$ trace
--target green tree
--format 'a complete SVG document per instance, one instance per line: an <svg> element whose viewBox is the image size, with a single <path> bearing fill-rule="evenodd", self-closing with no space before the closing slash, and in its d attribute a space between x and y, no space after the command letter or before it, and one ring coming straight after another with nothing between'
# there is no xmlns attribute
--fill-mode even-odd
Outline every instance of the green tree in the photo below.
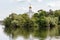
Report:
<svg viewBox="0 0 60 40"><path fill-rule="evenodd" d="M18 15L15 13L10 14L9 16L4 19L4 26L5 24L4 32L8 35L12 37L12 39L13 39L19 36L24 36L25 40L26 39L31 35L33 35L35 37L41 38L41 40L43 40L48 36L53 37L51 36L56 36L60 35L60 10L54 10L56 11L49 10L49 12L42 10L38 10L38 12L37 13L33 13L35 14L30 18L28 14L24 13L25 14L18 14ZM11 40L11 39L10 38L10 40Z"/></svg>
<svg viewBox="0 0 60 40"><path fill-rule="evenodd" d="M17 14L13 13L11 15L4 20L4 26L5 24L4 32L8 35L9 35L13 40L15 36L16 38L16 35L14 35L15 30L18 28L18 22L19 21L15 20L17 16ZM13 29L13 30L12 31L12 29ZM10 38L10 40L11 40L11 39Z"/></svg>

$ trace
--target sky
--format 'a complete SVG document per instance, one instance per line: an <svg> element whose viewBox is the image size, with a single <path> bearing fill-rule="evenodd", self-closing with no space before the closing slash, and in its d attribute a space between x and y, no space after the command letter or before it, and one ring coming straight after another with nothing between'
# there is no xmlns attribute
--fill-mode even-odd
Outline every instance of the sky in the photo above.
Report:
<svg viewBox="0 0 60 40"><path fill-rule="evenodd" d="M0 0L0 20L2 20L8 16L9 14L14 13L21 14L25 12L28 12L30 3L32 5L32 9L35 13L36 12L41 9L49 11L48 10L50 9L55 10L59 10L60 8L60 0ZM0 25L0 40L8 40L8 36L5 35L2 28L3 26ZM19 40L19 39L18 38L18 40ZM22 39L21 38L21 40L22 40Z"/></svg>
<svg viewBox="0 0 60 40"><path fill-rule="evenodd" d="M58 4L60 4L60 0L0 0L0 20L2 20L8 16L9 14L14 13L21 14L28 11L29 9L28 8L31 2L32 7L32 10L35 12L38 10L42 9L47 10L51 9L54 10L60 9L60 5Z"/></svg>

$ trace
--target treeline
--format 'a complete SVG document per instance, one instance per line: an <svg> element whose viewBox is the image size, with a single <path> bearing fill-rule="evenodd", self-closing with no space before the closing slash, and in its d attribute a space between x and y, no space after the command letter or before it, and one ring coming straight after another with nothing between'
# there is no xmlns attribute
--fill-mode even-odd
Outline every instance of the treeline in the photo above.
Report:
<svg viewBox="0 0 60 40"><path fill-rule="evenodd" d="M60 36L60 10L54 10L56 11L49 10L48 12L43 10L38 10L38 12L37 13L33 13L35 14L30 18L28 14L24 13L25 14L19 14L19 15L15 13L10 14L9 16L4 19L4 24L5 26L4 31L7 35L12 36L13 39L19 36L25 36L23 37L27 38L31 35L30 34L34 36L35 37L42 38L46 38L48 36L52 37L53 36Z"/></svg>

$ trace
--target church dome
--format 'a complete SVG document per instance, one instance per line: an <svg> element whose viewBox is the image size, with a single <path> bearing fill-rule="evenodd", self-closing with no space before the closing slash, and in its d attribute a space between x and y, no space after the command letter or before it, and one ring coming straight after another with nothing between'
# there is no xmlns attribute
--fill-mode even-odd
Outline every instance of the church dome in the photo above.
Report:
<svg viewBox="0 0 60 40"><path fill-rule="evenodd" d="M33 7L30 5L29 8L30 9Z"/></svg>

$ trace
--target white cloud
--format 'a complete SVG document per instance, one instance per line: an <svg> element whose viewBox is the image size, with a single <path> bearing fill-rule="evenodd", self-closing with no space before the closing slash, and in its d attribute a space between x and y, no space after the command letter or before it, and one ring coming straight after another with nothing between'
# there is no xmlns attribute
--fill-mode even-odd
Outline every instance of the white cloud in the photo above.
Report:
<svg viewBox="0 0 60 40"><path fill-rule="evenodd" d="M37 0L38 2L42 2L44 0Z"/></svg>
<svg viewBox="0 0 60 40"><path fill-rule="evenodd" d="M27 2L31 2L31 0L27 0Z"/></svg>
<svg viewBox="0 0 60 40"><path fill-rule="evenodd" d="M9 0L12 2L23 2L25 0Z"/></svg>
<svg viewBox="0 0 60 40"><path fill-rule="evenodd" d="M31 2L31 0L9 0L12 2Z"/></svg>
<svg viewBox="0 0 60 40"><path fill-rule="evenodd" d="M50 2L49 1L48 6L55 7L60 7L60 1L55 1L53 2L54 1Z"/></svg>
<svg viewBox="0 0 60 40"><path fill-rule="evenodd" d="M55 2L51 2L47 4L49 8L50 7L55 7Z"/></svg>
<svg viewBox="0 0 60 40"><path fill-rule="evenodd" d="M22 0L15 0L18 1L24 1Z"/></svg>
<svg viewBox="0 0 60 40"><path fill-rule="evenodd" d="M60 1L56 1L55 4L56 6L60 7Z"/></svg>
<svg viewBox="0 0 60 40"><path fill-rule="evenodd" d="M18 9L23 10L28 10L24 7L17 7Z"/></svg>
<svg viewBox="0 0 60 40"><path fill-rule="evenodd" d="M47 3L48 8L50 8L56 10L60 9L60 1L52 1Z"/></svg>

